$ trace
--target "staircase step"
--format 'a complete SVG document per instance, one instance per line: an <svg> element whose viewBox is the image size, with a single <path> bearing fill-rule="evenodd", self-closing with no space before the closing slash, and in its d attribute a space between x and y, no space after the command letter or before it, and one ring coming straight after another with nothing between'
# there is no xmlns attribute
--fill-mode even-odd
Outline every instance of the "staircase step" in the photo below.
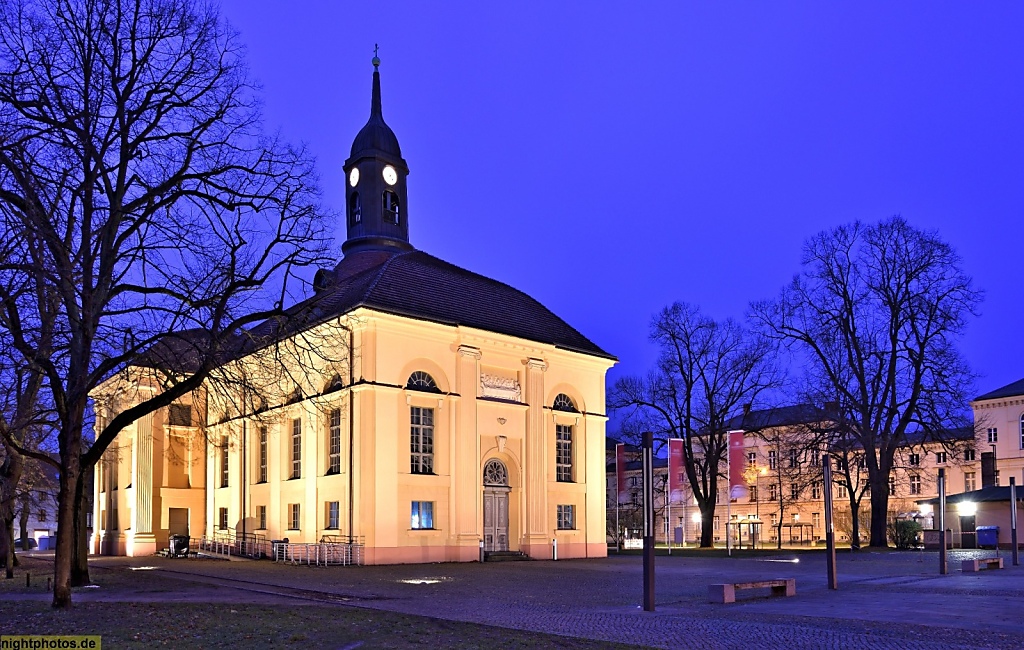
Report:
<svg viewBox="0 0 1024 650"><path fill-rule="evenodd" d="M485 561L488 562L515 561L528 561L532 559L521 551L496 551L494 552L485 552Z"/></svg>

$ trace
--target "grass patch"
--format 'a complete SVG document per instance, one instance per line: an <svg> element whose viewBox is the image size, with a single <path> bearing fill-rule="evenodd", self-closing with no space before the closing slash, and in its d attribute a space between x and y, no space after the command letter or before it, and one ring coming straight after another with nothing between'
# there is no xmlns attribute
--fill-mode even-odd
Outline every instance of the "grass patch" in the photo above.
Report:
<svg viewBox="0 0 1024 650"><path fill-rule="evenodd" d="M347 607L303 606L267 606L191 603L146 603L96 602L79 604L69 611L53 611L45 601L7 601L2 604L4 613L0 623L0 634L32 634L101 635L104 649L165 647L176 648L341 648L361 641L361 648L588 648L625 649L631 646L378 611Z"/></svg>

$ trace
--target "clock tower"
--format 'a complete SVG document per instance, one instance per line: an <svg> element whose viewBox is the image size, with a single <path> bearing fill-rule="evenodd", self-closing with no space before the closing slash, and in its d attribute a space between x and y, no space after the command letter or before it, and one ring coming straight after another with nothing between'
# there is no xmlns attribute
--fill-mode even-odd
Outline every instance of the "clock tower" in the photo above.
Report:
<svg viewBox="0 0 1024 650"><path fill-rule="evenodd" d="M344 254L368 250L401 251L414 249L409 242L406 180L409 170L402 156L397 138L382 116L379 65L380 59L375 55L372 61L374 67L370 118L354 139L350 156L344 166L346 177L346 213L347 237L341 248Z"/></svg>

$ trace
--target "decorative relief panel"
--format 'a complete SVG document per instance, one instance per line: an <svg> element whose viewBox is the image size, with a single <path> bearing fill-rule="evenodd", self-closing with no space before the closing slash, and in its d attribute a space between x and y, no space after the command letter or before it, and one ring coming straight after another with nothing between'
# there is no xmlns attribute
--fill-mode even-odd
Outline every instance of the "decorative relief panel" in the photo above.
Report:
<svg viewBox="0 0 1024 650"><path fill-rule="evenodd" d="M501 376L482 372L480 376L480 396L510 400L518 402L522 402L522 393L521 386L517 378Z"/></svg>

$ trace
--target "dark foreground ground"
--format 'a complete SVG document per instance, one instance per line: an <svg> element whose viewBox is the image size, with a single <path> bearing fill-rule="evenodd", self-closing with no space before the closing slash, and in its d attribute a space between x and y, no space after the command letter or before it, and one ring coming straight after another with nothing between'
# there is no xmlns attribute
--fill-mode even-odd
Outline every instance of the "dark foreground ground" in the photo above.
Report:
<svg viewBox="0 0 1024 650"><path fill-rule="evenodd" d="M105 647L255 647L392 648L421 646L461 648L614 647L613 643L670 648L1024 648L1024 567L1014 567L1004 552L1005 569L962 574L960 558L995 555L992 551L950 553L950 575L939 576L937 553L865 551L839 554L839 591L827 590L823 552L736 554L731 558L694 552L657 559L656 613L641 611L641 560L637 555L591 560L321 568L246 561L168 560L157 558L96 558L91 564L98 587L76 590L73 613L50 612L44 586L49 559L40 553L24 563L34 574L32 587L25 589L24 576L0 584L0 634L103 634ZM769 598L757 593L742 595L734 606L708 603L708 584L795 576L797 597Z"/></svg>

